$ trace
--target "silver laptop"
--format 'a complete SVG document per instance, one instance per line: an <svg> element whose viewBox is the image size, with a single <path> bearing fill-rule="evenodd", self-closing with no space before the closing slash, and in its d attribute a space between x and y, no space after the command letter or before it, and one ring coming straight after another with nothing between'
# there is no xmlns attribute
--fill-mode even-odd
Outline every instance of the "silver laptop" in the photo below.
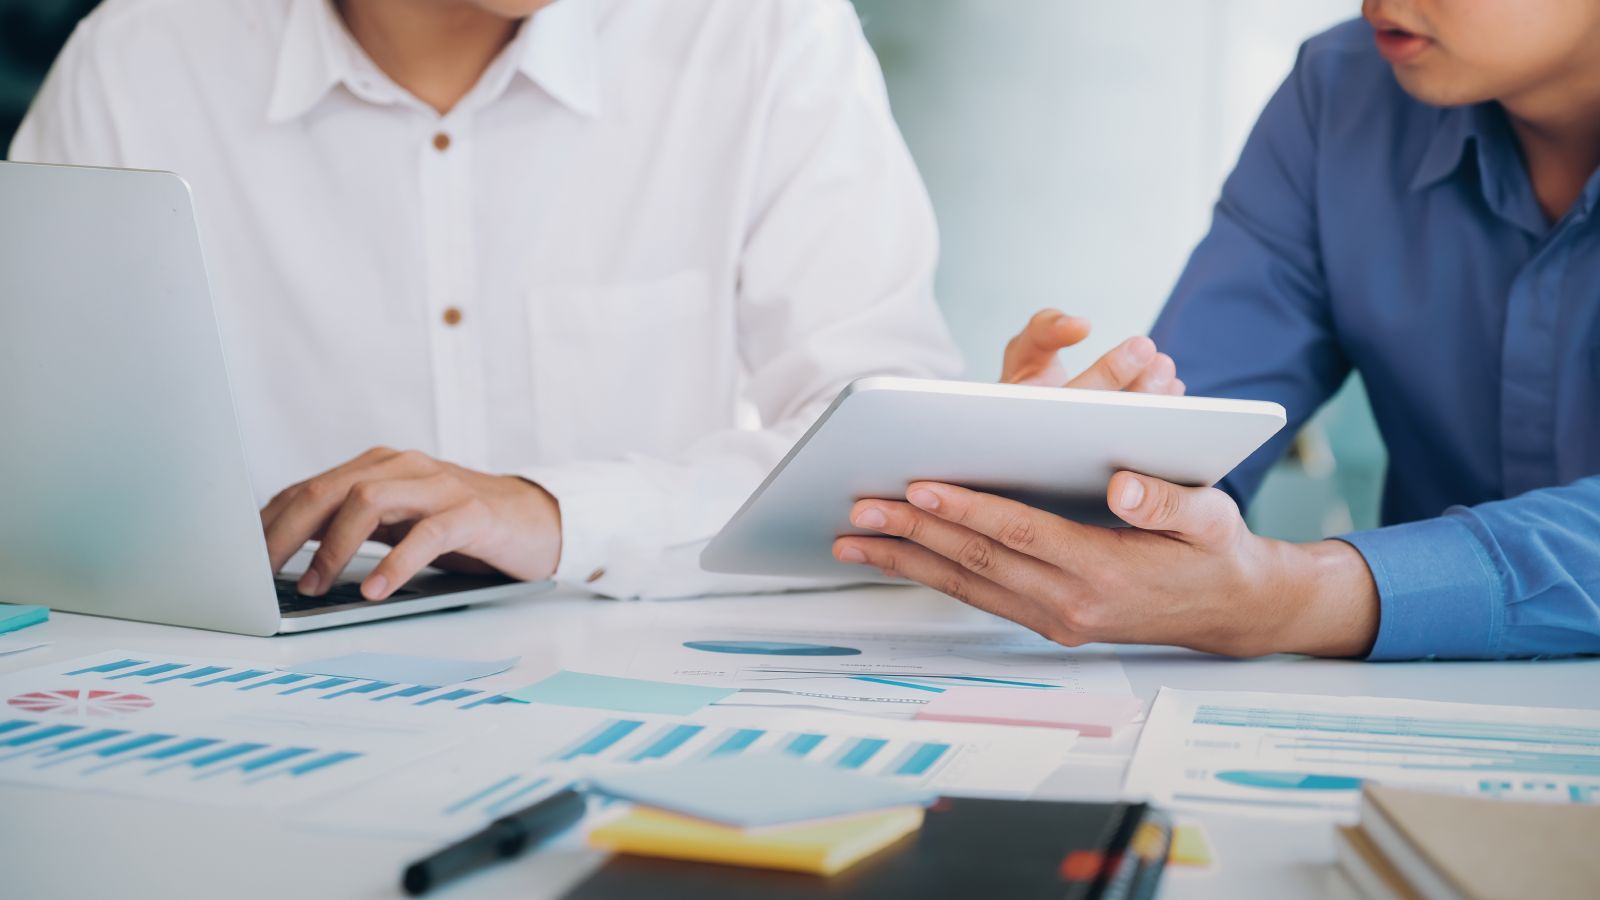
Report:
<svg viewBox="0 0 1600 900"><path fill-rule="evenodd" d="M302 631L460 606L533 592L551 586L427 570L383 603L364 602L355 586L376 560L360 557L324 598L299 597L292 578L273 578L227 379L227 371L187 184L171 173L0 163L0 602L41 604L59 610L257 635ZM303 571L309 555L303 550L286 572Z"/></svg>

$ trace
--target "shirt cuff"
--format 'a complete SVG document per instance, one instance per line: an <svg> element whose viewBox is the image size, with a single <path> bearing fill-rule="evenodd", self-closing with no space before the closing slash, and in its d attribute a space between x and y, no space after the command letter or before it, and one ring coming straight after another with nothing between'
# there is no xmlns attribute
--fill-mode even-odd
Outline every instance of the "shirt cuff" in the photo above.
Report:
<svg viewBox="0 0 1600 900"><path fill-rule="evenodd" d="M1371 661L1427 658L1480 659L1497 657L1504 603L1503 581L1488 551L1464 519L1449 513L1442 517L1341 536L1362 554L1374 577L1380 597L1380 621L1378 637L1368 657Z"/></svg>
<svg viewBox="0 0 1600 900"><path fill-rule="evenodd" d="M630 521L629 491L620 483L613 466L580 464L537 467L519 471L518 475L536 484L554 497L558 504L561 521L561 551L557 568L552 578L561 583L586 585L603 577L616 522Z"/></svg>

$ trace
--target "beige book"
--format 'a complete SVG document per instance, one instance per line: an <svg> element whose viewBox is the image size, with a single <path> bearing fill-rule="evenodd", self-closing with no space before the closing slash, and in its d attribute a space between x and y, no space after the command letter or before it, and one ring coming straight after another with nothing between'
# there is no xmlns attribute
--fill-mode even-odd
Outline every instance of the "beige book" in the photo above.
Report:
<svg viewBox="0 0 1600 900"><path fill-rule="evenodd" d="M1361 831L1394 867L1413 891L1424 898L1469 898L1473 900L1600 898L1600 805L1531 803L1397 789L1370 785L1363 792Z"/></svg>

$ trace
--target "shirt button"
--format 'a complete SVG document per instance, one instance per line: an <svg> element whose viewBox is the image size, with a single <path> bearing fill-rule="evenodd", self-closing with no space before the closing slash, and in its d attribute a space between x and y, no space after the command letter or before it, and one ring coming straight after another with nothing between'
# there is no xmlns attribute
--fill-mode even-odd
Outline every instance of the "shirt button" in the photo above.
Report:
<svg viewBox="0 0 1600 900"><path fill-rule="evenodd" d="M446 326L453 327L458 326L461 322L463 318L463 313L458 307L452 306L444 310L442 317L443 322Z"/></svg>
<svg viewBox="0 0 1600 900"><path fill-rule="evenodd" d="M451 146L451 139L448 133L444 132L437 132L432 139L432 145L437 151L444 152Z"/></svg>

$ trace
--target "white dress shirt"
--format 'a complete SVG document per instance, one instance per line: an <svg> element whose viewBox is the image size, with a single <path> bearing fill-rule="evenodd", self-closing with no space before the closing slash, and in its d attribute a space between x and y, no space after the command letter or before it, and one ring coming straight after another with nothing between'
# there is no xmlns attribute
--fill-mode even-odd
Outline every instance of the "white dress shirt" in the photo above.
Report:
<svg viewBox="0 0 1600 900"><path fill-rule="evenodd" d="M419 449L476 470L527 476L558 498L565 532L558 577L615 596L691 594L716 587L692 576L693 552L662 568L654 563L712 534L847 382L867 374L953 375L960 364L931 295L938 240L929 202L890 114L879 69L847 0L561 0L532 17L458 106L442 117L382 74L351 37L328 0L110 0L79 25L11 146L12 159L175 170L192 185L253 479L260 500L377 445Z"/></svg>

